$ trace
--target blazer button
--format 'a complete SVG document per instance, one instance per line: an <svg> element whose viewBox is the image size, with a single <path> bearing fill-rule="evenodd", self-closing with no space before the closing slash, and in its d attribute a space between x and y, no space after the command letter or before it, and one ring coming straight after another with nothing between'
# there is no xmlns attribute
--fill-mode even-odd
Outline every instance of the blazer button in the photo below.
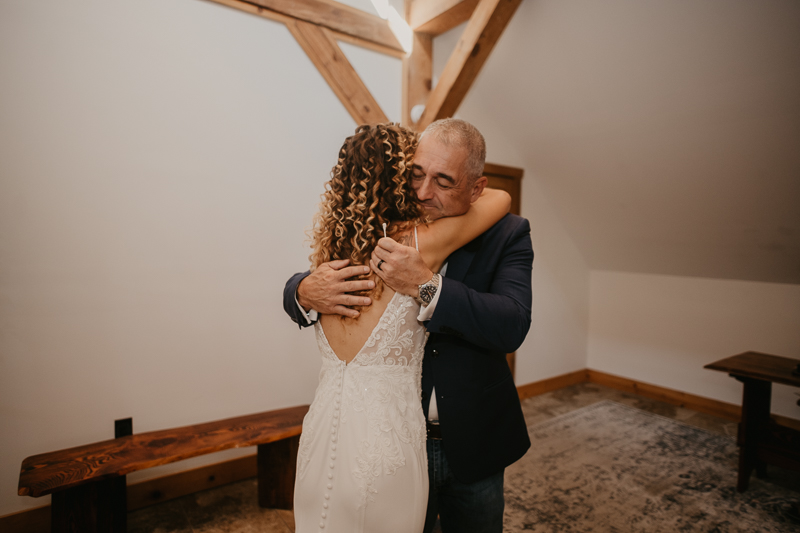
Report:
<svg viewBox="0 0 800 533"><path fill-rule="evenodd" d="M438 349L432 349L431 352L432 356L435 357L439 355L439 353Z"/></svg>

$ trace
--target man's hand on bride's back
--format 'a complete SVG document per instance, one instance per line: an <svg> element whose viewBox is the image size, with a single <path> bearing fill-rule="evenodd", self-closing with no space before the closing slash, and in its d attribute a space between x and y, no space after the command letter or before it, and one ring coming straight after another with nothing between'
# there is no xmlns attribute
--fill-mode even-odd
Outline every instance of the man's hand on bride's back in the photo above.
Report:
<svg viewBox="0 0 800 533"><path fill-rule="evenodd" d="M313 309L322 314L337 314L353 318L359 317L359 312L348 306L367 306L371 304L371 298L351 294L351 292L374 289L375 283L370 280L350 280L350 278L369 273L371 267L361 265L348 267L349 259L344 259L321 264L308 276L302 280L297 289L297 295L298 303L307 310Z"/></svg>
<svg viewBox="0 0 800 533"><path fill-rule="evenodd" d="M419 295L419 285L425 283L434 275L417 250L413 247L401 244L391 238L386 237L379 240L376 247L373 251L370 262L370 267L387 285L397 292L414 297Z"/></svg>

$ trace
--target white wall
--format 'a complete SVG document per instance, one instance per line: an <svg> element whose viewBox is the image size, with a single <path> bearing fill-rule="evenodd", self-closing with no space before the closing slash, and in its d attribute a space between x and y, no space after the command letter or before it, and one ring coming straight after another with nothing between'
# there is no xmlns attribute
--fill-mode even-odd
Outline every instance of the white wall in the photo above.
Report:
<svg viewBox="0 0 800 533"><path fill-rule="evenodd" d="M36 2L8 0L0 4L0 257L0 515L48 502L16 496L18 468L26 456L112 437L114 419L132 416L136 433L310 402L316 383L319 359L312 334L291 325L282 312L281 295L285 278L308 263L303 238L342 140L355 125L284 26L200 0L115 2L87 0ZM739 385L724 374L702 370L705 363L747 349L798 356L800 287L590 271L545 186L553 172L509 127L494 88L515 64L503 37L457 114L477 125L487 138L489 161L524 168L522 214L531 220L534 251L534 302L532 331L518 352L517 383L525 384L584 368L592 368L730 402L739 402ZM399 114L400 61L344 45L343 49L391 119ZM230 452L131 475L133 481L236 455ZM792 416L793 396L786 390L777 390L776 411ZM457 34L437 38L437 44L453 46ZM439 71L447 55L438 51L434 63Z"/></svg>
<svg viewBox="0 0 800 533"><path fill-rule="evenodd" d="M587 361L589 368L729 403L741 404L742 384L721 372L702 369L705 364L749 350L800 359L800 286L796 285L593 271L591 275L589 340ZM800 419L800 410L796 403L798 389L777 384L773 388L773 413Z"/></svg>
<svg viewBox="0 0 800 533"><path fill-rule="evenodd" d="M199 0L117 2L78 0L68 3L15 0L0 3L0 235L0 516L49 501L16 496L19 465L26 456L111 438L114 419L132 416L136 433L310 402L320 367L313 335L290 324L282 312L281 295L285 278L308 263L304 236L341 142L355 125L283 25ZM523 214L531 218L536 258L534 272L534 326L519 354L518 382L525 383L584 367L588 313L588 270L530 174L523 185ZM343 49L391 119L399 114L400 61L345 45ZM483 120L492 161L523 166L524 161L509 151L502 131ZM129 475L133 482L240 454L232 451Z"/></svg>
<svg viewBox="0 0 800 533"><path fill-rule="evenodd" d="M283 25L200 0L113 2L98 0L33 2L10 0L0 3L0 245L0 515L48 502L16 495L19 466L26 456L113 437L113 420L132 416L136 433L311 402L320 362L312 332L296 329L282 313L282 287L290 274L308 265L304 236L341 142L356 126ZM352 61L369 64L372 88L380 102L398 98L400 60L363 54ZM218 455L130 476L134 480L225 458Z"/></svg>
<svg viewBox="0 0 800 533"><path fill-rule="evenodd" d="M531 221L531 235L535 254L533 272L533 309L531 330L518 352L516 376L516 384L526 384L586 368L587 333L589 320L589 272L581 254L564 228L553 206L542 192L535 174L529 172L523 180L522 215Z"/></svg>
<svg viewBox="0 0 800 533"><path fill-rule="evenodd" d="M524 155L526 172L535 176L591 269L800 284L800 149L800 2L793 0L530 0L521 3L469 92L459 113L472 119L471 103L508 134L515 151ZM438 45L448 36L441 36L434 44L434 63L444 64L449 50Z"/></svg>

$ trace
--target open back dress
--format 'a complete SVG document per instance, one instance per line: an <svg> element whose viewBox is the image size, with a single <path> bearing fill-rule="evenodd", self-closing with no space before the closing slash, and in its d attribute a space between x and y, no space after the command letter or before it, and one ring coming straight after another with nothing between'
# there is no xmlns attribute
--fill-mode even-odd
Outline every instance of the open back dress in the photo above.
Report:
<svg viewBox="0 0 800 533"><path fill-rule="evenodd" d="M395 293L368 339L348 365L334 353L319 322L314 325L323 364L315 397L305 418L299 446L294 502L296 533L414 533L422 531L427 507L428 487L425 422L421 404L421 367L427 333L417 319L419 306L412 297Z"/></svg>

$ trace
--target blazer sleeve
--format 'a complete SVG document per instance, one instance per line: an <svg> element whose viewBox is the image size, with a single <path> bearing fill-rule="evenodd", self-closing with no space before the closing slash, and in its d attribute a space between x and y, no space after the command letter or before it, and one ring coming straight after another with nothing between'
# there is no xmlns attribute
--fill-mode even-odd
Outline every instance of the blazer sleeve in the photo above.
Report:
<svg viewBox="0 0 800 533"><path fill-rule="evenodd" d="M283 295L284 309L291 319L301 328L311 325L302 314L296 300L297 289L301 281L310 274L310 270L302 273L298 273L292 276L287 282L285 286Z"/></svg>
<svg viewBox="0 0 800 533"><path fill-rule="evenodd" d="M427 324L428 331L456 336L490 351L507 353L515 351L523 342L530 328L532 300L532 271L533 253L530 235L530 224L525 218L521 223L511 231L505 242L492 252L496 257L494 269L484 282L478 273L471 280L469 272L462 282L444 277L441 296L432 318Z"/></svg>

